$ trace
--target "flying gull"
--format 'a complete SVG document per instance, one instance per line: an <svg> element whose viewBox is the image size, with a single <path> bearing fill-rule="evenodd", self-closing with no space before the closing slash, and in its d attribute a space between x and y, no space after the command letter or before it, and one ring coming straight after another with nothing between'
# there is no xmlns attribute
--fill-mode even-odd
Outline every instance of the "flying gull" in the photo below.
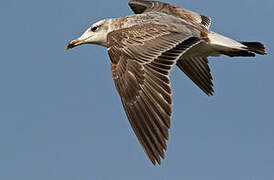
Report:
<svg viewBox="0 0 274 180"><path fill-rule="evenodd" d="M168 131L170 127L170 118L172 114L172 93L169 75L172 68L176 65L206 94L210 96L214 94L212 79L207 57L212 56L226 55L231 57L240 56L255 56L255 54L266 55L266 51L264 45L259 42L242 42L236 41L209 30L211 22L210 18L174 5L156 1L133 0L128 3L135 15L118 18L106 19L100 21L94 24L89 28L78 38L70 42L66 47L68 49L84 44L95 44L107 47L111 62L112 75L128 119L134 131L146 154L154 165L161 164L161 158L164 159L167 147L166 142L168 139Z"/></svg>

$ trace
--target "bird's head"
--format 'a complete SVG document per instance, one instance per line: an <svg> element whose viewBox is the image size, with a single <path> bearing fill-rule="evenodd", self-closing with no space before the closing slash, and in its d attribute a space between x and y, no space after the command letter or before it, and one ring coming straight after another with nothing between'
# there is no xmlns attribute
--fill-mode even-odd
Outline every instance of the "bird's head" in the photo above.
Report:
<svg viewBox="0 0 274 180"><path fill-rule="evenodd" d="M90 27L78 38L69 42L66 46L66 49L70 49L80 45L87 44L95 44L103 46L106 46L108 30L109 30L109 25L110 19L103 19L105 20L101 20L95 23Z"/></svg>

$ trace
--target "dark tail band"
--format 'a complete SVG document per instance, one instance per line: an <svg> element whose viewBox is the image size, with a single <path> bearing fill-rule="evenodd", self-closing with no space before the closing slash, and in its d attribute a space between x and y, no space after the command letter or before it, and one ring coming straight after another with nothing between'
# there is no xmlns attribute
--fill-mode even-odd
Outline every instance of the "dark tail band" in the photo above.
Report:
<svg viewBox="0 0 274 180"><path fill-rule="evenodd" d="M247 50L258 54L265 55L267 54L264 44L263 44L259 42L240 42L244 45L247 46Z"/></svg>

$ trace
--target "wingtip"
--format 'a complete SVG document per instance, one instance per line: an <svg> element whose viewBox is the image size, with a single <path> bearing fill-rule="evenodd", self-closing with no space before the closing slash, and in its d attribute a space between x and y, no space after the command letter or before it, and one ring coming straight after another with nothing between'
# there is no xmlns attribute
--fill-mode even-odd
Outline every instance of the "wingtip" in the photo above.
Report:
<svg viewBox="0 0 274 180"><path fill-rule="evenodd" d="M207 96L211 97L215 95L215 92L213 88L212 91L206 93L207 95Z"/></svg>
<svg viewBox="0 0 274 180"><path fill-rule="evenodd" d="M132 10L133 10L135 14L140 14L146 11L147 8L149 8L151 1L143 0L130 0L128 4Z"/></svg>
<svg viewBox="0 0 274 180"><path fill-rule="evenodd" d="M157 162L159 166L161 165L161 161L160 157L156 159ZM157 164L153 165L156 166L156 165Z"/></svg>
<svg viewBox="0 0 274 180"><path fill-rule="evenodd" d="M149 158L151 162L153 165L154 166L156 166L156 162L155 159Z"/></svg>
<svg viewBox="0 0 274 180"><path fill-rule="evenodd" d="M157 165L161 166L162 162L161 159L162 161L165 157L165 154L164 153L162 154L158 156L159 155L153 156L148 156L149 159L153 165L153 166L157 166Z"/></svg>

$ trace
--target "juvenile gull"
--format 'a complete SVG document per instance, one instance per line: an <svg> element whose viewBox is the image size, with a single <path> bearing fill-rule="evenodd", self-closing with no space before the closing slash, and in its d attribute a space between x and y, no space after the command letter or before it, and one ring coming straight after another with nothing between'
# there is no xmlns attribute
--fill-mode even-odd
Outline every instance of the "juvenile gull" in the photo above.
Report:
<svg viewBox="0 0 274 180"><path fill-rule="evenodd" d="M84 32L82 36L70 42L66 47L68 49L84 44L95 44L107 47L111 62L111 69L115 85L120 95L122 103L130 123L138 139L147 155L153 164L161 164L161 159L165 157L164 151L167 149L168 131L170 127L170 119L172 112L172 93L169 76L171 70L176 65L205 93L210 96L214 93L211 73L208 64L207 56L213 56L226 55L231 57L238 56L255 56L255 54L267 55L263 43L257 42L238 42L209 30L211 22L210 18L188 10L169 4L156 1L133 0L128 3L135 14L128 16L119 18L107 19L102 20L94 24Z"/></svg>

